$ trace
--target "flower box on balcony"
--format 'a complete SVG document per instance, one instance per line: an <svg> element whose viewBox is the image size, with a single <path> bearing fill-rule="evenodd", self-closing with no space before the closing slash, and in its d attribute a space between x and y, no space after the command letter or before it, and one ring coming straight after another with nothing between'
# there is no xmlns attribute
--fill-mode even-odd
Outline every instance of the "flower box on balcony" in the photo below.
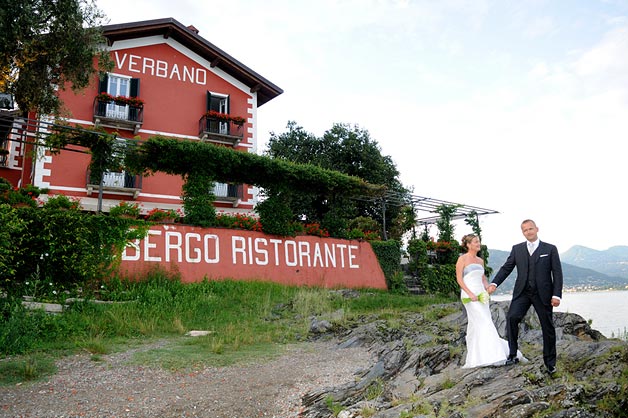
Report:
<svg viewBox="0 0 628 418"><path fill-rule="evenodd" d="M218 120L222 122L231 122L237 126L241 126L247 121L243 117L235 116L211 110L207 112L203 115L210 119L214 119Z"/></svg>
<svg viewBox="0 0 628 418"><path fill-rule="evenodd" d="M243 126L245 122L244 118L238 116L234 116L214 111L207 111L201 118L199 122L199 139L236 146L242 140L243 136Z"/></svg>
<svg viewBox="0 0 628 418"><path fill-rule="evenodd" d="M109 103L113 102L117 105L127 105L137 107L142 107L144 104L143 100L137 97L117 96L110 95L109 93L103 92L96 96L97 101L109 102Z"/></svg>
<svg viewBox="0 0 628 418"><path fill-rule="evenodd" d="M115 96L103 92L97 95L94 100L94 124L114 128L132 130L136 135L143 123L143 112L144 104L143 100L137 97Z"/></svg>

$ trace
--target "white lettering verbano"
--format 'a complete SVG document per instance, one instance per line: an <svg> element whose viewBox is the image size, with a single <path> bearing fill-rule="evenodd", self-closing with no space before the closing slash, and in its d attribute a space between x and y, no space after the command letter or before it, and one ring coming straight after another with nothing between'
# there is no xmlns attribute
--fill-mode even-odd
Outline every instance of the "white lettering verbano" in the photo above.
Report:
<svg viewBox="0 0 628 418"><path fill-rule="evenodd" d="M114 52L116 67L120 70L126 70L133 73L138 73L148 75L201 85L207 85L207 70L204 68L199 68L192 66L181 65L138 55L125 53L121 54L117 51Z"/></svg>

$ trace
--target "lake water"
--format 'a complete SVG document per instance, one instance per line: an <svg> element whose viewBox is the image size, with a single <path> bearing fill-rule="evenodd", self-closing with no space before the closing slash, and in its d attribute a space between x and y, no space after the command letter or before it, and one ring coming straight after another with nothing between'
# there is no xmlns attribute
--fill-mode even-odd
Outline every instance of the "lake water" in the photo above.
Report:
<svg viewBox="0 0 628 418"><path fill-rule="evenodd" d="M591 327L609 338L624 335L628 328L628 291L592 291L588 292L564 292L560 306L554 310L557 312L566 312L578 314L586 320L592 320ZM492 298L497 301L510 300L512 295L493 295Z"/></svg>

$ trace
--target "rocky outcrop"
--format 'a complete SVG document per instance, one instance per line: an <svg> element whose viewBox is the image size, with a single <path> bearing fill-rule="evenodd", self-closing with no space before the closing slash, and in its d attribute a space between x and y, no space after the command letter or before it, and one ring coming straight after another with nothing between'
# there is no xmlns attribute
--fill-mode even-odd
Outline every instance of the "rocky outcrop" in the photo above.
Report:
<svg viewBox="0 0 628 418"><path fill-rule="evenodd" d="M356 377L355 381L340 387L332 387L306 394L303 398L304 411L301 416L308 418L326 418L333 415L344 418L443 417L606 417L627 416L628 406L628 342L615 339L607 339L600 333L592 329L582 317L568 313L554 313L558 342L558 373L552 376L547 374L543 365L541 332L536 315L532 308L520 326L520 348L529 361L518 365L464 369L466 318L461 303L438 305L422 313L408 313L400 319L362 318L352 326L339 329L335 321L313 321L312 331L318 335L328 335L334 329L343 346L368 346L376 355L377 361L373 367ZM500 335L505 336L505 319L509 302L493 302L490 307Z"/></svg>

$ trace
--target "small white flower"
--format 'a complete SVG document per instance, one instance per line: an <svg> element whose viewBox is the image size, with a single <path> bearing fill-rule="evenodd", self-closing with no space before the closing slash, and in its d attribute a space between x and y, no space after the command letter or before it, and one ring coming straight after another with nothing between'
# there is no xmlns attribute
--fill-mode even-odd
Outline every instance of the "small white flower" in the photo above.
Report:
<svg viewBox="0 0 628 418"><path fill-rule="evenodd" d="M27 281L27 282L24 283L27 285L31 284Z"/></svg>
<svg viewBox="0 0 628 418"><path fill-rule="evenodd" d="M55 290L54 289L52 293L55 295L57 294L57 291Z"/></svg>

